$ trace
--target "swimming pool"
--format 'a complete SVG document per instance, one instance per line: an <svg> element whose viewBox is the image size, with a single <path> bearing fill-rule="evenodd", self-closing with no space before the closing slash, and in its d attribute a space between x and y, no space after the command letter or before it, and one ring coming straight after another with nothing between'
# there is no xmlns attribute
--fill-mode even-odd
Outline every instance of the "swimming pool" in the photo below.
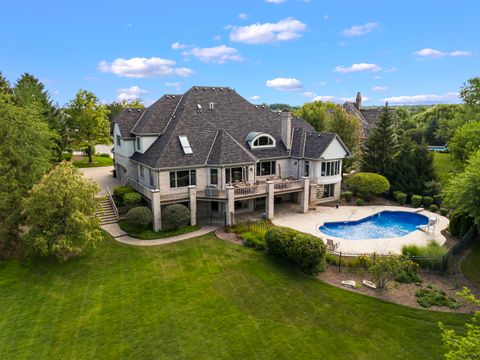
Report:
<svg viewBox="0 0 480 360"><path fill-rule="evenodd" d="M398 238L406 235L418 229L418 226L428 224L428 218L423 215L415 213L402 211L383 211L356 221L331 222L327 222L318 229L325 235L350 240L378 239L385 238Z"/></svg>

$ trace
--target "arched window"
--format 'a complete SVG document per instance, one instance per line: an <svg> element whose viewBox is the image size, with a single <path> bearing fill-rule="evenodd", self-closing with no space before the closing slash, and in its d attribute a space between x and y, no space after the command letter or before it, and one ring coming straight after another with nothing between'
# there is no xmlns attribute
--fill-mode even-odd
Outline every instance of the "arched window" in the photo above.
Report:
<svg viewBox="0 0 480 360"><path fill-rule="evenodd" d="M271 135L263 133L250 133L248 137L247 136L247 141L252 149L259 148L266 148L275 147L276 143L274 138Z"/></svg>

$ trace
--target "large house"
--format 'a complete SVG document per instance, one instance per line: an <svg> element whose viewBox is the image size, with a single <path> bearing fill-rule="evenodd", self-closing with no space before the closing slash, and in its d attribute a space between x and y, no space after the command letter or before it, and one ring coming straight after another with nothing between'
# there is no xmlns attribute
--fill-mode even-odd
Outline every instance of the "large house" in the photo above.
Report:
<svg viewBox="0 0 480 360"><path fill-rule="evenodd" d="M309 124L287 111L275 112L262 105L253 105L230 88L195 86L182 95L165 95L146 109L125 109L114 121L114 150L116 174L124 184L128 183L144 196L151 206L154 217L154 230L161 230L161 214L163 206L174 203L183 203L190 208L192 225L202 218L223 218L227 226L234 223L236 213L261 210L268 219L273 218L276 204L282 201L296 201L303 213L318 203L339 199L342 176L342 160L352 155L335 133L319 133Z"/></svg>
<svg viewBox="0 0 480 360"><path fill-rule="evenodd" d="M356 116L359 120L361 124L361 135L363 139L367 138L379 119L383 111L383 107L362 107L362 96L360 92L358 92L355 99L355 102L348 101L343 104L343 108L350 114ZM394 123L396 122L396 111L394 108L390 108L389 110L393 119Z"/></svg>

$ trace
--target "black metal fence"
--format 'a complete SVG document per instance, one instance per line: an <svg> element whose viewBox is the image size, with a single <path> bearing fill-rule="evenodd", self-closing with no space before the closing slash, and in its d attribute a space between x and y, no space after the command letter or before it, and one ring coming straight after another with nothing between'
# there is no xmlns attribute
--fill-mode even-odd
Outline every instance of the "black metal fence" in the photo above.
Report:
<svg viewBox="0 0 480 360"><path fill-rule="evenodd" d="M462 237L442 256L435 257L419 256L408 256L409 259L419 264L422 270L439 273L447 271L450 262L453 256L460 254L463 250L475 240L478 234L478 230L477 226L474 226ZM337 266L340 272L342 268L357 269L366 269L369 263L379 256L395 256L397 255L385 254L368 254L352 253L337 251L327 250L327 261L332 265Z"/></svg>

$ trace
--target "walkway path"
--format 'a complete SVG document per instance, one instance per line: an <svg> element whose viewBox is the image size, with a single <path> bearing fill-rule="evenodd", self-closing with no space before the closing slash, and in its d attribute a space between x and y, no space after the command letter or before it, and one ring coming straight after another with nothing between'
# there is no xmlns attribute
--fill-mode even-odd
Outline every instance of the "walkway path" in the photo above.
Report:
<svg viewBox="0 0 480 360"><path fill-rule="evenodd" d="M140 246L149 246L162 245L176 242L197 237L215 231L216 227L211 226L207 226L195 231L179 235L161 239L149 240L143 240L131 237L119 227L118 223L102 225L102 228L112 235L116 241L126 244Z"/></svg>

